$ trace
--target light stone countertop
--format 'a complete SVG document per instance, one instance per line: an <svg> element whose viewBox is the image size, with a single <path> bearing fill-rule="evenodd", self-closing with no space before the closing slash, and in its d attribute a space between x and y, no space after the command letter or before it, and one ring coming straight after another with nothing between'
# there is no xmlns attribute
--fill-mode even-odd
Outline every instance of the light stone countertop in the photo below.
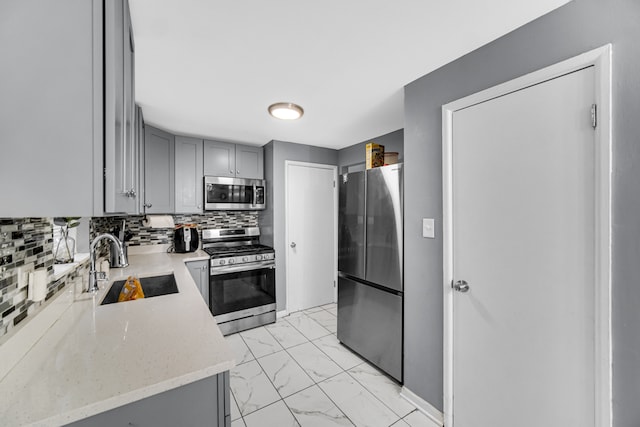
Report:
<svg viewBox="0 0 640 427"><path fill-rule="evenodd" d="M89 253L78 253L80 254L75 254L73 263L65 264L54 264L53 269L54 269L54 273L52 278L54 281L59 279L69 272L73 271L76 267L85 263L89 261Z"/></svg>
<svg viewBox="0 0 640 427"><path fill-rule="evenodd" d="M226 371L234 366L233 354L216 323L185 265L186 261L204 260L209 258L205 252L183 254L155 253L129 256L130 267L110 270L110 281L93 297L89 294L75 295L75 300L6 376L0 382L0 423L4 426L34 425L41 426L61 425L91 416L122 405ZM113 281L125 279L129 275L135 274L141 277L174 272L179 293L101 306L99 304Z"/></svg>

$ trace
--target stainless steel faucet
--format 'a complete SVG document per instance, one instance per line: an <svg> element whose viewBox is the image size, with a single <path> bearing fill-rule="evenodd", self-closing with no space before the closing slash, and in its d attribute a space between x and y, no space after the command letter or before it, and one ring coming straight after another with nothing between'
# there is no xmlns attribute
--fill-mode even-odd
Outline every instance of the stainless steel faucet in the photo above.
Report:
<svg viewBox="0 0 640 427"><path fill-rule="evenodd" d="M96 247L101 240L105 238L112 241L119 251L120 262L124 267L128 262L123 250L122 243L116 238L112 234L106 234L101 234L95 237L90 246L90 261L89 282L87 292L94 292L98 291L98 280L103 280L106 278L104 272L97 272L95 263L96 255Z"/></svg>

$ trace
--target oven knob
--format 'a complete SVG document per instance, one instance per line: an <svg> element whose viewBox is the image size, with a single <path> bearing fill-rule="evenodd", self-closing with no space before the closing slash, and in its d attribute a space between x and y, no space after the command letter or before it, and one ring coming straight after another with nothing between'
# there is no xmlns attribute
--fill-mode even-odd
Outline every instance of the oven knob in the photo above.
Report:
<svg viewBox="0 0 640 427"><path fill-rule="evenodd" d="M248 262L248 256L247 258L246 256L242 258L243 263L244 262Z"/></svg>
<svg viewBox="0 0 640 427"><path fill-rule="evenodd" d="M228 263L230 264L234 264L235 263L235 259L231 258L233 259L229 259Z"/></svg>
<svg viewBox="0 0 640 427"><path fill-rule="evenodd" d="M263 259L262 255L256 255L256 260L261 260Z"/></svg>
<svg viewBox="0 0 640 427"><path fill-rule="evenodd" d="M227 262L223 259L219 261L220 266L221 265L223 265Z"/></svg>

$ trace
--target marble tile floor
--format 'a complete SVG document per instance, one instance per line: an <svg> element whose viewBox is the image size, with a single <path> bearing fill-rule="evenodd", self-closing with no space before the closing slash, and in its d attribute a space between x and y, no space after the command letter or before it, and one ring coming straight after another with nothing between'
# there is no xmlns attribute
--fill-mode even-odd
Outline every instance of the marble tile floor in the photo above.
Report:
<svg viewBox="0 0 640 427"><path fill-rule="evenodd" d="M436 427L437 425L399 395L400 386L339 343L336 337L337 323L335 303L290 314L280 319L276 323L231 335L227 338L235 354L237 366L230 373L232 427L286 427L290 426L311 427L339 426L386 427Z"/></svg>

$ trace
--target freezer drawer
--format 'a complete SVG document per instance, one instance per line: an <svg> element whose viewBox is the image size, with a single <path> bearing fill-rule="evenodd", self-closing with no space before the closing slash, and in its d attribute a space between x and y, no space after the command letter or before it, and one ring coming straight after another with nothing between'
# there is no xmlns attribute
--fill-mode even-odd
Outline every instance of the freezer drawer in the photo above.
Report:
<svg viewBox="0 0 640 427"><path fill-rule="evenodd" d="M338 320L337 337L345 345L400 382L403 381L403 368L402 364L403 344L403 297L344 277L338 277Z"/></svg>

